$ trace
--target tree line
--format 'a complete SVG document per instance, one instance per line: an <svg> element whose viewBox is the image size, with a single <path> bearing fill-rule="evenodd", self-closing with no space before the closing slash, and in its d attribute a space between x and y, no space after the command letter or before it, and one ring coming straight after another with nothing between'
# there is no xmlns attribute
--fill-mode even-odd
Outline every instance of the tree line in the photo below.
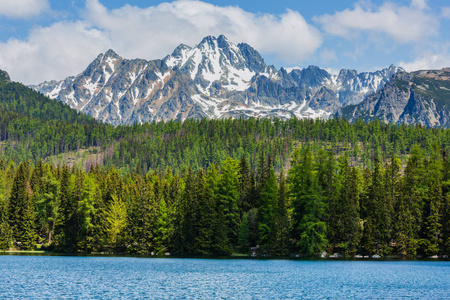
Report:
<svg viewBox="0 0 450 300"><path fill-rule="evenodd" d="M345 255L374 255L427 256L448 254L448 194L449 186L448 155L450 144L450 130L441 128L387 124L375 120L366 124L361 120L351 123L344 119L237 119L172 121L113 127L99 122L18 83L1 81L0 86L0 248L31 249L40 247L62 252L81 253L104 251L147 254L168 252L183 255L227 255L237 252L247 253L251 250L261 255L285 256L290 254L315 255L323 251ZM78 153L89 148L96 148L99 165L85 161L71 165L50 163L54 157Z"/></svg>
<svg viewBox="0 0 450 300"><path fill-rule="evenodd" d="M450 164L447 152L435 144L431 155L425 155L421 147L414 145L405 164L394 155L383 162L377 157L372 158L373 169L359 165L353 167L346 155L337 156L331 151L313 151L309 145L295 150L291 156L289 168L276 173L272 157L262 152L253 168L245 155L239 160L228 157L219 164L215 163L194 172L191 167L178 174L168 167L162 172L137 168L123 177L116 168L93 167L87 172L75 167L48 165L40 161L34 165L24 162L17 164L0 161L0 248L5 249L42 249L73 253L111 252L135 254L210 255L226 255L255 252L259 255L282 256L296 255L315 256L325 251L351 257L357 254L406 257L444 255L449 254L450 240L449 234Z"/></svg>

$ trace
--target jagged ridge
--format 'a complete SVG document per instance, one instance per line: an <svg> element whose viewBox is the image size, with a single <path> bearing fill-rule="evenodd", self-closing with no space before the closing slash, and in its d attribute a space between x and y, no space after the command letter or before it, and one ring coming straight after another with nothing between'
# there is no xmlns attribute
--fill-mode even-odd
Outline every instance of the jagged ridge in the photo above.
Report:
<svg viewBox="0 0 450 300"><path fill-rule="evenodd" d="M449 127L450 113L450 68L445 68L441 70L435 70L419 71L411 73L401 72L397 73L381 90L374 94L367 97L364 101L357 105L351 105L343 108L338 111L337 115L353 121L360 118L366 121L377 119L386 122L411 124L415 123L430 127Z"/></svg>
<svg viewBox="0 0 450 300"><path fill-rule="evenodd" d="M111 50L99 55L81 74L60 81L45 82L33 88L76 109L107 123L118 125L175 119L180 120L205 117L212 118L249 116L264 117L275 116L285 118L295 117L302 118L326 118L344 105L359 103L367 95L377 91L400 69L393 66L376 72L358 74L355 70L342 70L337 76L317 67L313 66L300 70L296 69L289 72L282 67L279 71L273 66L267 66L259 53L248 44L242 43L236 45L230 42L224 35L217 38L211 36L205 37L195 48L182 44L162 60L124 59Z"/></svg>

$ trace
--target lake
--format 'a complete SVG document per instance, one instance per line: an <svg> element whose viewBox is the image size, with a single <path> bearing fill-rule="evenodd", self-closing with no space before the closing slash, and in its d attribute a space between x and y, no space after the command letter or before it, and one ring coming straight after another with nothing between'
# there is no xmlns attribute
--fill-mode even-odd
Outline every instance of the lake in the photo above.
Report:
<svg viewBox="0 0 450 300"><path fill-rule="evenodd" d="M43 256L0 255L0 299L150 299L369 299L450 299L450 261L373 261L285 260L229 259L188 259L164 258L106 257Z"/></svg>

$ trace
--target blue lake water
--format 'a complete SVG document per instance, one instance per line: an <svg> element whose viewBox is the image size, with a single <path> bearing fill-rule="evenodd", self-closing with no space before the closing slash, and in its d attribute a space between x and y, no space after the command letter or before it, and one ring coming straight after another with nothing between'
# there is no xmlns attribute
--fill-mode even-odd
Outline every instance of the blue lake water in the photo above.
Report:
<svg viewBox="0 0 450 300"><path fill-rule="evenodd" d="M0 255L0 299L450 299L450 262L446 261L329 261L218 259L198 259L111 257L31 256Z"/></svg>

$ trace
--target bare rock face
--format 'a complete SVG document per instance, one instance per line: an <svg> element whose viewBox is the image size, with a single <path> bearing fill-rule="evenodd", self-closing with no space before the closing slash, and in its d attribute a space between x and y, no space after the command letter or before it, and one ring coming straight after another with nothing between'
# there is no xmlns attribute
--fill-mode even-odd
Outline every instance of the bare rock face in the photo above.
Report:
<svg viewBox="0 0 450 300"><path fill-rule="evenodd" d="M411 73L402 72L398 73L378 92L368 96L359 105L351 105L340 109L337 115L353 121L360 118L366 121L377 119L385 122L413 124L415 123L430 127L449 127L450 103L450 70L448 69L436 70L419 71Z"/></svg>
<svg viewBox="0 0 450 300"><path fill-rule="evenodd" d="M112 50L100 55L80 74L58 81L45 82L32 87L50 97L66 103L77 110L88 114L104 122L115 125L174 120L184 120L188 118L258 117L305 118L327 118L344 105L360 103L366 95L379 91L400 68L392 67L377 72L359 73L353 70L342 70L337 76L315 66L288 71L282 67L279 71L273 66L267 66L258 52L246 43L235 45L222 35L217 38L211 36L205 37L195 48L181 44L169 55L162 60L124 59Z"/></svg>

